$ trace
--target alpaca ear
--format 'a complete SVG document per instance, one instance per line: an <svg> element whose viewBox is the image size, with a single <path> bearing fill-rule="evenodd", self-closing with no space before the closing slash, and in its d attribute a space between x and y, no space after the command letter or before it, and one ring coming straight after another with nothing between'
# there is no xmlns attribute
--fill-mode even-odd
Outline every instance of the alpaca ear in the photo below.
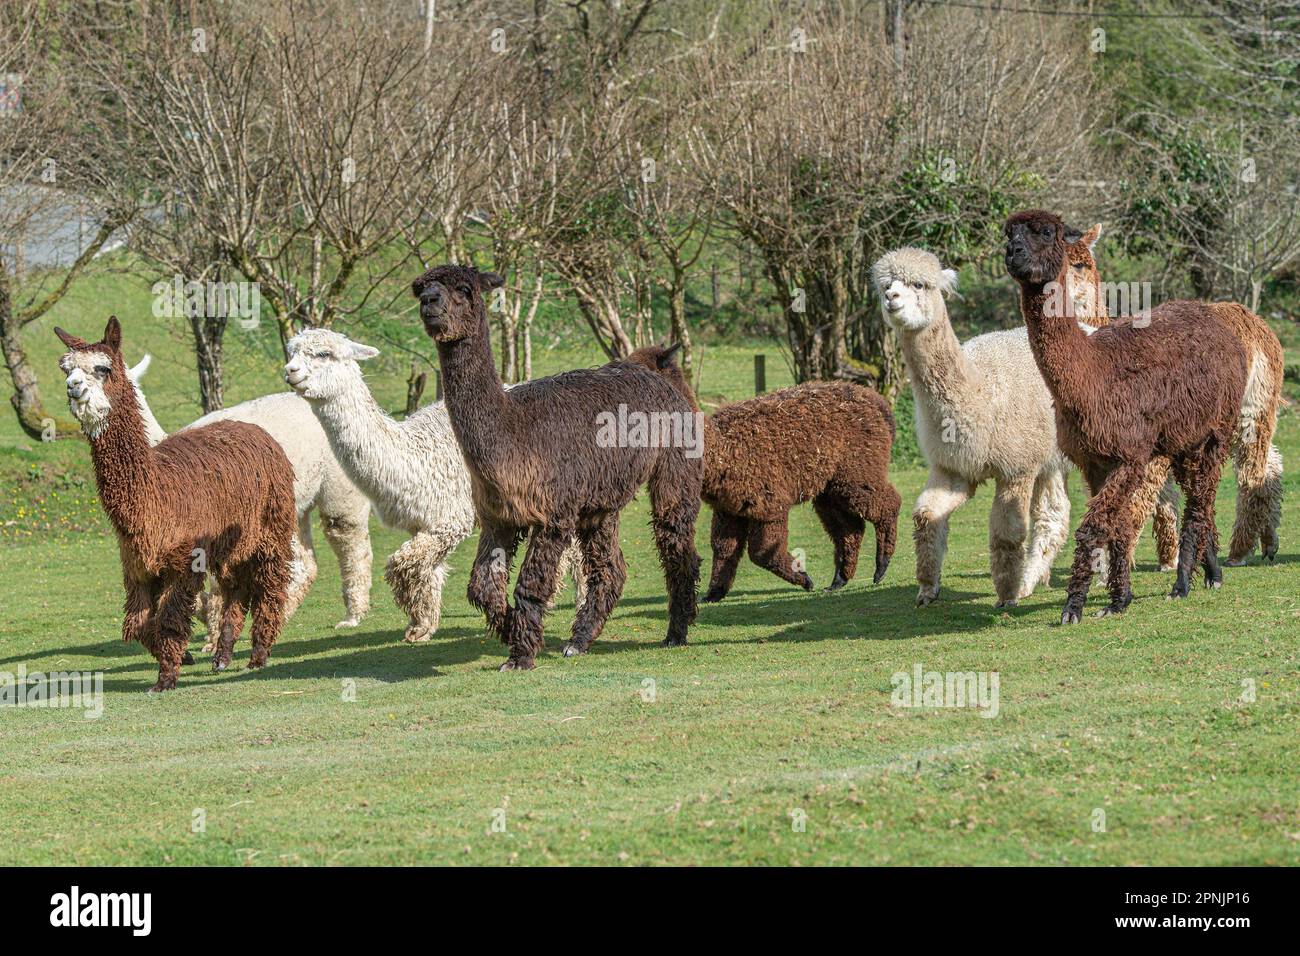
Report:
<svg viewBox="0 0 1300 956"><path fill-rule="evenodd" d="M940 291L946 294L955 292L957 288L958 278L958 274L955 269L947 268L942 270L939 285Z"/></svg>
<svg viewBox="0 0 1300 956"><path fill-rule="evenodd" d="M353 342L349 352L349 357L356 361L363 361L371 359L379 355L379 350L373 347L359 343Z"/></svg>
<svg viewBox="0 0 1300 956"><path fill-rule="evenodd" d="M1097 223L1081 237L1086 243L1090 253L1093 251L1097 242L1100 238L1102 233L1102 223Z"/></svg>
<svg viewBox="0 0 1300 956"><path fill-rule="evenodd" d="M677 352L681 347L682 342L678 341L671 344L664 349L657 358L656 362L659 369L665 369L671 366L675 365L675 357Z"/></svg>
<svg viewBox="0 0 1300 956"><path fill-rule="evenodd" d="M127 374L131 381L137 385L150 366L151 362L151 355L146 353L137 365L128 369Z"/></svg>
<svg viewBox="0 0 1300 956"><path fill-rule="evenodd" d="M503 277L493 272L479 272L478 277L479 287L482 292L486 292L504 286L505 280Z"/></svg>
<svg viewBox="0 0 1300 956"><path fill-rule="evenodd" d="M120 351L122 332L120 324L116 316L114 315L109 317L101 342L111 350L116 352Z"/></svg>
<svg viewBox="0 0 1300 956"><path fill-rule="evenodd" d="M1064 241L1068 244L1074 244L1083 238L1083 233L1076 228L1066 225L1064 231Z"/></svg>
<svg viewBox="0 0 1300 956"><path fill-rule="evenodd" d="M82 338L75 336L56 326L54 332L61 342L71 350L83 349L87 347L88 343Z"/></svg>

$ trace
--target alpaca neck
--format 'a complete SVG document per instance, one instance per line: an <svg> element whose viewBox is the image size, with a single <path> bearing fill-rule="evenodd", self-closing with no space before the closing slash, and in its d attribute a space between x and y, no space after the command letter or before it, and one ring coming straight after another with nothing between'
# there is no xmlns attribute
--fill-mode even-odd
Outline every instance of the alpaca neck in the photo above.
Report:
<svg viewBox="0 0 1300 956"><path fill-rule="evenodd" d="M118 532L125 536L136 537L156 529L145 519L151 510L150 504L156 492L155 485L156 472L153 452L146 436L145 422L134 399L133 390L125 400L120 399L112 403L106 425L94 436L89 439L99 495L106 513Z"/></svg>
<svg viewBox="0 0 1300 956"><path fill-rule="evenodd" d="M438 350L444 381L444 392L450 419L458 441L471 468L480 472L492 461L509 457L508 443L512 434L506 424L510 404L494 365L491 348L484 329L480 328L479 334L451 342L438 342Z"/></svg>
<svg viewBox="0 0 1300 956"><path fill-rule="evenodd" d="M920 330L903 329L900 336L903 356L914 388L930 407L946 407L958 402L962 396L980 380L980 374L962 349L947 317L945 313Z"/></svg>
<svg viewBox="0 0 1300 956"><path fill-rule="evenodd" d="M167 437L167 433L157 420L139 385L133 385L144 428L147 442L151 447L156 445Z"/></svg>
<svg viewBox="0 0 1300 956"><path fill-rule="evenodd" d="M1056 402L1058 411L1079 407L1086 399L1084 384L1092 378L1085 370L1091 354L1092 338L1079 326L1079 321L1063 303L1060 295L1050 293L1044 284L1021 282L1021 307L1030 345L1041 374ZM1064 276L1057 279L1056 289L1064 288Z"/></svg>
<svg viewBox="0 0 1300 956"><path fill-rule="evenodd" d="M379 405L358 372L350 387L327 399L309 399L337 457L353 481L372 499L378 497L378 490L385 486L388 475L409 459L417 456L402 425L390 417ZM423 469L416 464L409 473L418 473Z"/></svg>

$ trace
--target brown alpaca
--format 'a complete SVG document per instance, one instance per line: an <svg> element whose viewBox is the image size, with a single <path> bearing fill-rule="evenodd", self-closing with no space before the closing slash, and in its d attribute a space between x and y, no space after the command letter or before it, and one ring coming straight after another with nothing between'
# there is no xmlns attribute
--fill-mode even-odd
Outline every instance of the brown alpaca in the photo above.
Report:
<svg viewBox="0 0 1300 956"><path fill-rule="evenodd" d="M1233 446L1238 492L1236 518L1227 565L1240 566L1258 543L1266 560L1273 561L1277 552L1282 499L1282 458L1272 441L1282 400L1284 356L1280 341L1264 320L1235 302L1217 302L1208 304L1239 340L1247 355L1248 378ZM1094 325L1132 323L1132 317L1108 319L1109 310L1092 250L1102 231L1099 223L1069 246L1068 298L1080 319ZM1137 495L1134 514L1140 528L1154 507L1154 522L1162 567L1173 564L1177 538L1176 495L1156 472Z"/></svg>
<svg viewBox="0 0 1300 956"><path fill-rule="evenodd" d="M1059 445L1096 491L1076 535L1077 547L1061 623L1079 622L1095 564L1103 553L1109 557L1111 603L1102 613L1122 613L1132 600L1128 557L1135 530L1131 502L1147 477L1152 459L1167 458L1187 499L1180 545L1177 579L1170 597L1187 596L1193 564L1201 557L1207 585L1220 586L1213 498L1236 423L1246 383L1246 357L1239 341L1205 303L1178 301L1156 307L1150 325L1111 325L1088 335L1079 325L1066 301L1069 244L1082 236L1049 211L1032 210L1011 215L1004 226L1006 269L1021 287L1021 307L1035 359L1054 400Z"/></svg>
<svg viewBox="0 0 1300 956"><path fill-rule="evenodd" d="M667 582L669 621L665 646L683 645L695 616L699 563L693 533L700 505L702 438L695 409L663 378L637 363L614 362L600 368L576 370L504 390L494 366L483 294L504 284L502 277L467 267L446 265L429 270L412 284L425 330L437 345L451 424L467 464L481 533L468 589L469 601L486 613L488 625L510 649L502 670L531 669L543 644L542 618L555 587L559 557L575 533L585 560L588 590L563 653L567 656L584 653L600 633L626 582L626 567L618 542L619 514L644 484L649 486L654 536ZM505 593L518 542L527 534L528 543L510 608Z"/></svg>
<svg viewBox="0 0 1300 956"><path fill-rule="evenodd" d="M810 500L835 548L835 574L828 590L840 589L854 577L866 521L876 528L875 584L883 578L895 548L897 519L902 500L886 476L894 435L894 420L887 402L871 389L845 382L809 382L725 407L704 421L705 459L702 499L713 508L712 535L713 567L706 602L721 601L729 591L746 545L752 562L786 581L811 591L813 583L799 560L788 551L788 513L797 505ZM677 346L642 348L628 358L664 372L694 404L693 396L672 358Z"/></svg>
<svg viewBox="0 0 1300 956"><path fill-rule="evenodd" d="M182 431L150 447L136 394L122 357L120 324L111 316L100 342L91 344L56 327L55 332L69 350L59 362L66 375L70 407L88 437L102 504L118 535L126 594L123 640L138 640L159 661L159 677L151 691L174 689L190 638L191 616L207 572L214 576L225 596L213 669L226 669L247 612L253 615L251 668L263 667L283 624L296 524L293 470L280 445L258 426L234 422L221 422Z"/></svg>

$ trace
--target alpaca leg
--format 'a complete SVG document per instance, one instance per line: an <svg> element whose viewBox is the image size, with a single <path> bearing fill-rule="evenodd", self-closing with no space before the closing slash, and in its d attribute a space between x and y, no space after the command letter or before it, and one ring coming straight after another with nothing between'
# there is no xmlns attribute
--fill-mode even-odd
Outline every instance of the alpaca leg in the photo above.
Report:
<svg viewBox="0 0 1300 956"><path fill-rule="evenodd" d="M627 577L626 563L618 543L619 513L612 510L579 528L578 538L583 548L584 565L588 575L585 600L575 618L572 629L572 638L564 647L565 657L584 653L601 633L609 615L621 596Z"/></svg>
<svg viewBox="0 0 1300 956"><path fill-rule="evenodd" d="M1000 608L1014 606L1018 599L1026 564L1027 542L1030 526L1029 515L1034 479L1021 477L1012 481L997 480L994 501L990 511L989 522L991 572L998 600L996 606Z"/></svg>
<svg viewBox="0 0 1300 956"><path fill-rule="evenodd" d="M125 593L124 614L122 628L122 638L124 642L137 641L145 648L151 651L154 629L155 581L140 581L124 578Z"/></svg>
<svg viewBox="0 0 1300 956"><path fill-rule="evenodd" d="M1145 476L1146 464L1144 460L1140 465L1132 462L1123 463L1103 479L1101 472L1094 470L1087 476L1090 487L1099 488L1089 502L1087 512L1076 534L1076 549L1061 623L1079 623L1094 570L1100 570L1103 556L1110 556L1108 586L1113 601L1103 613L1121 613L1131 600L1130 573L1126 556L1134 529L1132 498Z"/></svg>
<svg viewBox="0 0 1300 956"><path fill-rule="evenodd" d="M940 589L941 570L947 548L948 524L951 515L974 493L974 484L959 476L937 469L931 472L914 508L913 515L916 556L916 576L918 583L917 606L925 606L937 599Z"/></svg>
<svg viewBox="0 0 1300 956"><path fill-rule="evenodd" d="M1133 530L1130 540L1130 550L1125 559L1130 569L1136 567L1136 548L1142 531L1148 520L1152 521L1159 550L1162 534L1168 534L1159 526L1163 519L1159 510L1159 502L1164 488L1169 482L1170 460L1164 456L1155 456L1148 462L1141 480L1135 492L1130 506L1132 516Z"/></svg>
<svg viewBox="0 0 1300 956"><path fill-rule="evenodd" d="M743 554L750 522L746 519L714 509L711 528L712 567L709 588L702 601L709 603L721 601L730 591L741 558Z"/></svg>
<svg viewBox="0 0 1300 956"><path fill-rule="evenodd" d="M1158 496L1153 523L1153 529L1156 542L1159 571L1170 571L1176 569L1178 549L1178 514L1181 498L1176 481L1172 477L1167 479Z"/></svg>
<svg viewBox="0 0 1300 956"><path fill-rule="evenodd" d="M159 692L175 688L182 660L190 638L191 617L200 581L177 577L164 581L156 606L151 650L159 665L159 677L150 692Z"/></svg>
<svg viewBox="0 0 1300 956"><path fill-rule="evenodd" d="M504 525L494 525L484 520L467 590L467 598L473 606L485 613L489 630L505 643L506 637L505 629L508 607L506 592L511 568L520 540L520 530Z"/></svg>
<svg viewBox="0 0 1300 956"><path fill-rule="evenodd" d="M804 569L802 562L788 552L788 518L784 516L778 519L752 522L748 540L748 550L751 560L760 567L771 572L786 581L808 590L814 589L813 581Z"/></svg>
<svg viewBox="0 0 1300 956"><path fill-rule="evenodd" d="M437 629L440 618L441 593L449 570L445 560L460 541L459 535L442 532L420 532L404 543L390 559L385 572L385 577L392 590L396 602L408 615L409 621L403 639L407 643L426 642Z"/></svg>
<svg viewBox="0 0 1300 956"><path fill-rule="evenodd" d="M1202 562L1207 588L1221 587L1222 573L1217 560L1218 537L1215 522L1214 500L1221 473L1225 443L1213 435L1201 448L1187 455L1175 465L1175 473L1187 499L1185 508L1177 577L1170 598L1182 598L1189 593L1192 570L1198 559Z"/></svg>
<svg viewBox="0 0 1300 956"><path fill-rule="evenodd" d="M346 617L334 626L339 629L356 627L369 611L372 576L372 551L369 533L369 503L363 501L360 507L349 514L320 511L323 532L339 564Z"/></svg>
<svg viewBox="0 0 1300 956"><path fill-rule="evenodd" d="M673 474L671 469L662 467L651 478L649 484L652 512L651 523L668 593L669 624L664 646L681 646L686 644L688 628L695 620L698 612L697 599L700 559L695 547L695 526L700 506L698 491L698 471L688 471L679 459L672 462L682 474Z"/></svg>
<svg viewBox="0 0 1300 956"><path fill-rule="evenodd" d="M1280 523L1282 491L1281 479L1282 465L1281 455L1271 441L1274 423L1271 416L1260 415L1245 432L1250 441L1242 440L1237 446L1234 461L1238 487L1237 512L1227 563L1236 566L1242 565L1259 542L1265 560L1274 561L1278 548L1277 529Z"/></svg>
<svg viewBox="0 0 1300 956"><path fill-rule="evenodd" d="M213 629L216 635L216 647L212 662L213 671L225 670L231 663L235 643L244 626L247 610L248 597L246 589L241 588L237 581L229 581L223 588L226 595L221 617L217 619Z"/></svg>
<svg viewBox="0 0 1300 956"><path fill-rule="evenodd" d="M873 583L879 583L884 577L896 548L897 524L902 502L901 497L893 486L885 482L883 487L872 488L862 516L872 524L875 532L876 546L875 566L873 574Z"/></svg>
<svg viewBox="0 0 1300 956"><path fill-rule="evenodd" d="M250 596L249 611L252 617L251 636L252 649L248 665L250 669L262 668L267 663L271 649L285 623L290 577L289 567L281 558L271 554L254 557L244 571Z"/></svg>
<svg viewBox="0 0 1300 956"><path fill-rule="evenodd" d="M515 605L507 609L505 629L509 655L501 670L527 670L535 667L535 658L544 645L543 624L547 601L554 592L557 583L560 557L573 536L568 529L551 529L542 527L534 529L530 536L514 592Z"/></svg>
<svg viewBox="0 0 1300 956"><path fill-rule="evenodd" d="M813 500L813 508L834 545L835 557L834 578L826 590L835 591L845 586L854 577L865 525L865 520L848 510L847 503L824 491Z"/></svg>
<svg viewBox="0 0 1300 956"><path fill-rule="evenodd" d="M286 596L285 617L286 621L295 612L305 598L317 576L318 565L312 540L309 511L299 518L298 533L294 535L292 542L292 557L288 569L288 583Z"/></svg>
<svg viewBox="0 0 1300 956"><path fill-rule="evenodd" d="M580 609L586 598L586 585L587 573L579 540L575 535L561 555L558 572L556 590L548 602L547 609L552 610L556 605L559 596L564 590L566 578L572 576L575 592L574 598L575 610Z"/></svg>
<svg viewBox="0 0 1300 956"><path fill-rule="evenodd" d="M1022 599L1030 596L1037 585L1049 586L1052 564L1069 534L1070 504L1064 471L1055 468L1042 471L1035 479L1030 506L1031 529L1025 570L1018 596Z"/></svg>

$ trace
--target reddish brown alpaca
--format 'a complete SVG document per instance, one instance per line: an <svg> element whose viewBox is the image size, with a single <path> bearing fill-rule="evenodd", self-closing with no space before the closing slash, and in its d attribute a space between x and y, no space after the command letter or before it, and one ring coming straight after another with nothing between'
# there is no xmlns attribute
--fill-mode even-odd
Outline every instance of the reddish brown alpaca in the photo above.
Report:
<svg viewBox="0 0 1300 956"><path fill-rule="evenodd" d="M1208 303L1241 343L1247 358L1247 384L1233 450L1238 489L1236 517L1226 565L1241 565L1258 544L1266 561L1274 561L1278 547L1278 529L1282 511L1281 456L1272 441L1282 400L1284 354L1279 339L1264 320L1235 302ZM1078 318L1094 326L1133 322L1132 316L1109 319L1109 312L1093 250L1102 230L1098 223L1067 249L1070 266L1068 293ZM1159 459L1135 501L1135 516L1139 529L1154 508L1154 524L1162 568L1175 564L1177 544L1176 494L1161 493L1168 462Z"/></svg>
<svg viewBox="0 0 1300 956"><path fill-rule="evenodd" d="M283 623L296 523L293 470L280 445L258 426L226 421L179 432L150 448L136 395L121 354L121 329L116 317L111 317L100 342L91 344L56 327L55 332L70 351L59 361L67 377L70 406L89 438L100 500L118 535L126 594L122 639L139 641L159 662L159 677L151 691L174 689L190 637L191 615L207 572L214 576L225 596L213 669L226 669L247 612L253 615L251 669L264 666Z"/></svg>
<svg viewBox="0 0 1300 956"><path fill-rule="evenodd" d="M721 601L730 590L740 560L747 547L752 562L785 580L811 591L814 582L788 550L788 514L797 505L810 500L835 548L835 574L828 590L838 590L854 577L866 521L874 524L876 543L874 584L882 580L895 549L897 519L902 500L886 476L895 430L890 406L871 389L845 382L809 382L725 407L705 420L705 464L702 497L713 509L712 533L713 567L706 602ZM679 368L672 361L675 346L641 348L628 357L666 375L694 405L696 401Z"/></svg>
<svg viewBox="0 0 1300 956"><path fill-rule="evenodd" d="M1079 622L1097 557L1109 556L1111 603L1101 614L1122 612L1132 600L1128 557L1135 529L1131 506L1154 458L1167 457L1187 498L1179 554L1177 579L1170 597L1187 596L1193 566L1201 556L1207 585L1220 586L1213 498L1236 423L1246 382L1246 357L1240 343L1205 303L1178 301L1156 306L1149 326L1109 325L1088 336L1078 325L1066 300L1068 260L1067 245L1082 236L1051 212L1032 210L1011 215L1004 227L1006 269L1021 287L1021 306L1034 356L1054 399L1059 444L1096 491L1076 535L1077 547L1061 623Z"/></svg>
<svg viewBox="0 0 1300 956"><path fill-rule="evenodd" d="M425 329L437 345L451 423L468 468L481 534L468 589L470 603L485 611L489 627L510 647L504 670L531 669L543 644L542 622L548 600L554 592L560 555L576 533L584 559L588 588L564 656L584 653L599 635L626 582L626 567L618 542L619 514L643 485L649 487L654 535L668 589L668 646L684 645L696 612L699 557L694 546L695 521L700 507L701 461L689 448L649 441L605 442L601 423L605 416L655 416L695 429L696 412L669 382L637 363L615 362L596 369L581 369L503 389L494 364L483 294L504 283L500 276L461 266L437 266L412 283ZM528 544L510 608L506 596L509 571L520 540L527 535Z"/></svg>

